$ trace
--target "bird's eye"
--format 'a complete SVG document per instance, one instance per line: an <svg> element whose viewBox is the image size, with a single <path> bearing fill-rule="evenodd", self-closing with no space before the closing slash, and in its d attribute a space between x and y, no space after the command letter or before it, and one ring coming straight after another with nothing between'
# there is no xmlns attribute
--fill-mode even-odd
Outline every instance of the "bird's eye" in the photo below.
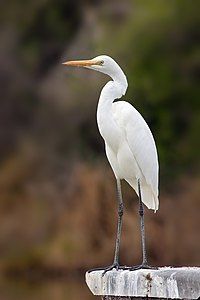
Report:
<svg viewBox="0 0 200 300"><path fill-rule="evenodd" d="M100 62L100 65L103 65L104 63L104 61L102 59Z"/></svg>

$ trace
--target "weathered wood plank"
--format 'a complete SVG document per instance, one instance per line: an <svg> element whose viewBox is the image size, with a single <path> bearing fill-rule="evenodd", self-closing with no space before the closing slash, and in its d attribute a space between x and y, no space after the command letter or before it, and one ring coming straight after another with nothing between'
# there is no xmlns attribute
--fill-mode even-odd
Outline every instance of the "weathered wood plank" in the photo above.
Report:
<svg viewBox="0 0 200 300"><path fill-rule="evenodd" d="M113 270L108 272L102 277L103 271L93 271L89 273L86 273L86 281L88 286L94 295L102 296L104 300L117 300L134 299L138 298L140 299L148 297L152 298L175 299L198 299L200 296L200 268L191 268L187 267L177 268L164 267L157 270L137 270L133 271L125 270Z"/></svg>
<svg viewBox="0 0 200 300"><path fill-rule="evenodd" d="M147 297L138 297L140 298L136 297L125 297L109 296L104 296L100 298L103 300L147 300L147 299ZM153 299L158 300L158 298L148 298L148 299L155 300ZM159 298L159 300L163 300L164 299L166 300L166 298Z"/></svg>

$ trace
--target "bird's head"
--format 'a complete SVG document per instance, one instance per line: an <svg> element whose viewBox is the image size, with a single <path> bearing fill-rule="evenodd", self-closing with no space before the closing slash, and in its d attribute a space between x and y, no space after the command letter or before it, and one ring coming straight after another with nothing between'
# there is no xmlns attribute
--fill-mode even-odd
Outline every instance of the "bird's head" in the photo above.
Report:
<svg viewBox="0 0 200 300"><path fill-rule="evenodd" d="M105 74L109 76L114 80L121 82L123 82L127 87L127 82L126 77L123 72L119 65L115 62L115 60L110 57L106 55L101 55L89 60L84 60L68 61L63 63L64 65L69 66L83 67L97 71L98 71Z"/></svg>

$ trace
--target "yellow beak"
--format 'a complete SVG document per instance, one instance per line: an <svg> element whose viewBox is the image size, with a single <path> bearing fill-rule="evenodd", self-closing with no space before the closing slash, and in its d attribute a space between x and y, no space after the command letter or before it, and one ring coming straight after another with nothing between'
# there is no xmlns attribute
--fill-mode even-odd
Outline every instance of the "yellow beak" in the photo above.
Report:
<svg viewBox="0 0 200 300"><path fill-rule="evenodd" d="M69 61L62 63L63 65L70 66L82 67L86 67L96 65L100 65L101 63L100 61L88 60L79 60L75 61Z"/></svg>

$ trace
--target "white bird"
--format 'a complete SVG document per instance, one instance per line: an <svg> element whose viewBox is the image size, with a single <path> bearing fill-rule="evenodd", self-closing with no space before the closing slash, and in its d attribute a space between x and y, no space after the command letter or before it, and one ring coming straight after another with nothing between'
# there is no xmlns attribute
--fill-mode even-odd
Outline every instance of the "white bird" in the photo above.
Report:
<svg viewBox="0 0 200 300"><path fill-rule="evenodd" d="M109 162L116 178L117 186L118 210L118 225L114 261L112 265L104 269L106 272L114 268L118 269L122 268L119 264L119 252L123 210L123 204L121 188L121 180L124 178L135 191L139 197L139 209L141 229L142 254L143 258L141 266L131 267L131 269L150 268L147 262L145 239L144 221L143 202L149 209L158 210L159 205L158 194L158 157L155 142L152 134L147 124L141 115L130 103L123 101L114 102L114 100L121 98L126 92L128 85L126 77L119 65L110 56L102 55L89 60L68 61L62 64L69 66L73 66L84 67L104 73L113 78L103 88L100 95L97 111L97 122L100 133L104 140L105 144L105 151Z"/></svg>

